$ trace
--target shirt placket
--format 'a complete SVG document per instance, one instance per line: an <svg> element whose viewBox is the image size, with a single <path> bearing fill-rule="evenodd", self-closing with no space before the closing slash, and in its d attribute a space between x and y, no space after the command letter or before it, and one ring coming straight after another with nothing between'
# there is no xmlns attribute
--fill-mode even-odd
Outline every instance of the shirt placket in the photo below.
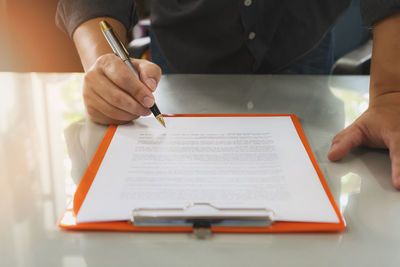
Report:
<svg viewBox="0 0 400 267"><path fill-rule="evenodd" d="M252 68L253 73L260 67L263 58L266 51L265 43L263 42L262 33L259 28L260 28L259 24L262 19L260 16L260 1L254 0L241 0L239 4L240 11L244 30L244 41L247 47L254 58L254 62Z"/></svg>

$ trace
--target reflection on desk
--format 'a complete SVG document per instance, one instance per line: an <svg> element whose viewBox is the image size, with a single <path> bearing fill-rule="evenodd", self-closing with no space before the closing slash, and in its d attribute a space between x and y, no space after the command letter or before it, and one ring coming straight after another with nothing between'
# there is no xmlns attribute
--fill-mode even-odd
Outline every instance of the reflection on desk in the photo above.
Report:
<svg viewBox="0 0 400 267"><path fill-rule="evenodd" d="M348 230L339 234L287 234L283 235L227 234L214 235L211 239L200 241L187 234L140 234L61 231L55 224L74 192L75 188L92 157L106 129L85 119L83 103L81 98L82 74L72 74L0 73L2 88L0 92L0 196L1 227L0 266L94 266L127 265L133 262L139 266L183 266L208 265L223 266L264 265L294 266L400 266L400 195L391 184L390 162L387 150L356 149L345 159L336 163L329 162L326 157L332 137L357 117L367 107L369 77L353 76L337 76L209 75L173 75L163 76L156 94L157 104L166 113L294 113L299 117L305 133L325 177L337 202L341 207L348 224Z"/></svg>

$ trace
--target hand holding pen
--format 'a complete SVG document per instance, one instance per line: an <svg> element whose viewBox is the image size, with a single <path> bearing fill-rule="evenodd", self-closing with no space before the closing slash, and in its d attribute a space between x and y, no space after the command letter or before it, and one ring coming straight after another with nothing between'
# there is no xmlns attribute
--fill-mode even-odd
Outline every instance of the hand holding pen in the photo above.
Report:
<svg viewBox="0 0 400 267"><path fill-rule="evenodd" d="M114 32L110 25L104 20L99 23L101 28L101 29L105 37L116 55L121 58L125 65L131 70L133 75L137 78L140 79L140 78L131 61L128 52L118 37ZM165 123L162 115L157 106L155 102L152 103L152 106L149 102L144 104L151 105L150 108L151 111L157 120L165 127ZM144 102L146 102L146 98L144 98Z"/></svg>
<svg viewBox="0 0 400 267"><path fill-rule="evenodd" d="M104 124L123 124L143 116L152 114L149 108L154 108L155 101L153 94L161 77L161 71L158 66L146 60L133 59L129 59L129 61L137 72L138 76L134 75L130 67L114 54L106 52L110 47L99 28L99 22L89 21L87 24L87 29L77 30L74 35L74 38L81 38L79 43L78 50L83 58L90 58L83 62L86 72L84 79L83 92L83 96L88 115L93 121ZM122 30L116 25L117 30L124 34ZM90 51L90 43L92 46L92 51Z"/></svg>

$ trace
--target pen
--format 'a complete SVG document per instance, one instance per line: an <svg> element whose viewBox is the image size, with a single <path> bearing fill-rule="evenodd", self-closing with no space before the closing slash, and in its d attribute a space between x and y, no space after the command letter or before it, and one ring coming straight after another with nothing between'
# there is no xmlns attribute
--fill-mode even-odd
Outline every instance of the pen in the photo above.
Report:
<svg viewBox="0 0 400 267"><path fill-rule="evenodd" d="M139 76L137 72L133 66L130 60L128 51L126 49L118 37L118 35L114 32L112 28L108 22L104 20L102 20L99 24L103 33L105 37L112 49L115 54L120 57L123 61L129 68L139 80ZM161 113L156 104L155 102L154 104L150 109L153 114L158 121L165 127L166 127L165 122Z"/></svg>

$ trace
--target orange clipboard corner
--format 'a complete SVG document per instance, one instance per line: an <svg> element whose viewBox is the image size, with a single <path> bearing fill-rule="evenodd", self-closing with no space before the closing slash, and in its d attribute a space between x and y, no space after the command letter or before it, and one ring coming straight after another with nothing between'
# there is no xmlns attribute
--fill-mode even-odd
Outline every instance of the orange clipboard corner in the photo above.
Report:
<svg viewBox="0 0 400 267"><path fill-rule="evenodd" d="M215 233L289 233L312 232L339 232L346 229L346 223L332 195L321 171L314 156L296 115L292 114L163 114L164 117L275 117L290 116L298 134L317 173L321 183L330 202L334 209L339 221L338 223L300 222L292 222L278 221L274 223L269 227L212 227L211 231ZM87 194L116 131L117 126L111 125L107 130L92 160L82 178L78 186L74 196L72 209L66 209L58 221L58 226L63 229L70 230L105 231L144 232L193 232L193 227L136 227L129 221L100 222L82 223L76 223L76 216Z"/></svg>

